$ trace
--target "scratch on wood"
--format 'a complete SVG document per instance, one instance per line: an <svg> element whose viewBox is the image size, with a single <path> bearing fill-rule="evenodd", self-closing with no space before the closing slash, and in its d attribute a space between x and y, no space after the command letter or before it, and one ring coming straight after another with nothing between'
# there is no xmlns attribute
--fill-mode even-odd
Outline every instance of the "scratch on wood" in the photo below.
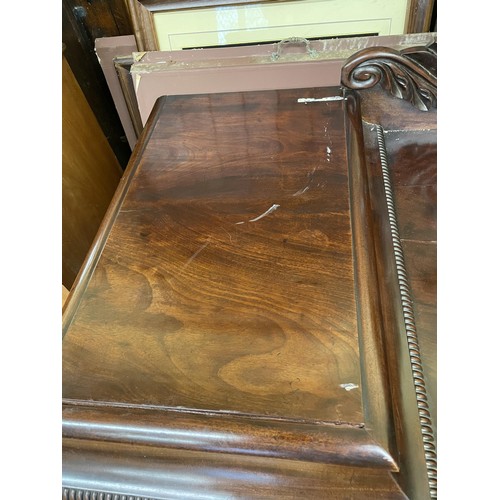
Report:
<svg viewBox="0 0 500 500"><path fill-rule="evenodd" d="M263 218L272 213L280 207L280 205L278 204L273 204L267 211L255 218L250 220L249 222L254 222L259 220Z"/></svg>
<svg viewBox="0 0 500 500"><path fill-rule="evenodd" d="M273 204L269 209L262 214L254 218L249 220L249 222L255 222L269 215L279 208L281 206L278 204ZM241 221L236 223L234 224L242 224L246 223L243 221Z"/></svg>
<svg viewBox="0 0 500 500"><path fill-rule="evenodd" d="M221 227L226 233L229 237L230 243L233 243L232 237L230 233L223 227L221 225Z"/></svg>
<svg viewBox="0 0 500 500"><path fill-rule="evenodd" d="M202 252L210 242L210 240L209 240L199 248L188 260L184 265L183 268L184 269Z"/></svg>
<svg viewBox="0 0 500 500"><path fill-rule="evenodd" d="M309 185L307 185L307 186L293 194L292 196L298 196L304 193L308 190L309 190Z"/></svg>

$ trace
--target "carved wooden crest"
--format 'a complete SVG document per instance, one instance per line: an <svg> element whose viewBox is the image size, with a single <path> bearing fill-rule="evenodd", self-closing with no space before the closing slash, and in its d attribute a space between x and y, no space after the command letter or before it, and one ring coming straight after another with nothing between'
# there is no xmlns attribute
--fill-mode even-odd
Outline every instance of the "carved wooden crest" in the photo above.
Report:
<svg viewBox="0 0 500 500"><path fill-rule="evenodd" d="M395 97L409 101L420 110L427 111L437 106L437 43L422 47L416 47L399 51L386 47L374 47L362 50L352 55L346 62L342 69L341 82L345 87L353 89L365 89L373 87L379 83Z"/></svg>

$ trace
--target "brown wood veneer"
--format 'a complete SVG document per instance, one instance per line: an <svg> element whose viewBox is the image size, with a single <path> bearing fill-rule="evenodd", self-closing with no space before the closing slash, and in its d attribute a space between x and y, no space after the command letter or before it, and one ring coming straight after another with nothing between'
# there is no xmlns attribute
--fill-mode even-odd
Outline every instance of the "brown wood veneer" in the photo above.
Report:
<svg viewBox="0 0 500 500"><path fill-rule="evenodd" d="M367 124L363 125L357 97L336 87L168 97L159 100L133 156L65 309L63 349L63 432L65 460L64 486L70 490L109 491L120 493L165 498L182 484L185 497L198 493L201 480L208 495L225 493L241 498L300 498L306 491L321 498L424 498L428 493L424 456L406 340L399 335L400 312L385 224L386 216L380 181L370 168L377 164ZM408 235L433 234L432 214L422 210L414 222L401 218ZM402 211L413 195L402 182ZM234 474L247 475L243 484ZM158 470L171 471L161 478Z"/></svg>

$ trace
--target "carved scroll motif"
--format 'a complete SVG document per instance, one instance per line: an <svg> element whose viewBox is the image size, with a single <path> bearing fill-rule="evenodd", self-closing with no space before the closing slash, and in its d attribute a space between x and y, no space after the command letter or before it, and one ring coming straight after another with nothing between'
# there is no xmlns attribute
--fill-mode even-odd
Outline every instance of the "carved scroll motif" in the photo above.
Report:
<svg viewBox="0 0 500 500"><path fill-rule="evenodd" d="M380 83L382 87L394 96L411 102L414 106L423 111L428 111L432 108L437 107L437 43L428 46L411 48L400 51L386 47L373 47L359 51L348 58L342 69L341 82L345 87L357 90L370 88Z"/></svg>

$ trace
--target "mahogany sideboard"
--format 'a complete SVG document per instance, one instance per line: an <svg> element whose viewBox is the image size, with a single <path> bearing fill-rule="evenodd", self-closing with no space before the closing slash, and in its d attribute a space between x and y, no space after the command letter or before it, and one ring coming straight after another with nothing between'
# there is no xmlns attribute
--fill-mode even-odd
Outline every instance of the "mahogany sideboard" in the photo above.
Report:
<svg viewBox="0 0 500 500"><path fill-rule="evenodd" d="M197 498L423 499L436 497L435 345L436 325L436 118L434 90L400 66L401 55L378 52L366 67L364 54L347 63L342 86L160 97L157 101L63 312L63 498L144 499ZM409 65L422 69L418 53ZM375 65L378 76L367 85Z"/></svg>

